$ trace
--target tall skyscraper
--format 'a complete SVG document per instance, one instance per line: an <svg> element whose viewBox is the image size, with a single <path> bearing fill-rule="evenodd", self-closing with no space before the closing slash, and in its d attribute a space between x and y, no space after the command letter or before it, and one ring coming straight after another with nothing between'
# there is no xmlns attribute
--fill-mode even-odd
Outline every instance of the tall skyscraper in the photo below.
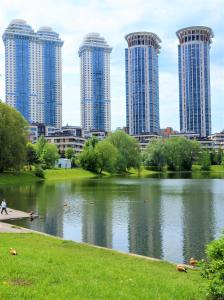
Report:
<svg viewBox="0 0 224 300"><path fill-rule="evenodd" d="M31 27L23 20L13 20L6 29L3 35L3 39L5 46L5 60L6 82L6 103L17 109L30 123L37 122L42 123L60 128L62 121L62 80L61 57L61 48L63 44L58 34L53 31L50 27L42 27L35 33Z"/></svg>
<svg viewBox="0 0 224 300"><path fill-rule="evenodd" d="M79 49L79 55L81 62L81 124L83 129L89 130L111 131L111 110L110 87L110 55L112 48L107 43L104 38L97 33L89 33L84 39Z"/></svg>
<svg viewBox="0 0 224 300"><path fill-rule="evenodd" d="M128 49L125 49L125 62L126 84L126 123L128 128L129 134L136 135L144 133L159 133L160 126L159 117L159 85L158 62L158 57L161 41L156 34L149 32L135 32L124 36L128 44Z"/></svg>
<svg viewBox="0 0 224 300"><path fill-rule="evenodd" d="M195 26L181 29L176 33L179 40L178 51L179 75L179 99L180 121L180 128L181 132L192 132L199 133L201 137L205 137L211 134L211 111L210 88L210 45L214 36L212 31L210 28L202 26Z"/></svg>

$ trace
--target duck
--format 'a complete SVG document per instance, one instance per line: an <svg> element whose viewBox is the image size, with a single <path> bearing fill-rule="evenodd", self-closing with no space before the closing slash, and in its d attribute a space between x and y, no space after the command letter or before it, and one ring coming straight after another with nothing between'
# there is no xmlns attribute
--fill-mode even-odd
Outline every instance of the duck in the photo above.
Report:
<svg viewBox="0 0 224 300"><path fill-rule="evenodd" d="M194 259L195 258L190 258L189 263L190 265L194 267L198 264L198 260Z"/></svg>
<svg viewBox="0 0 224 300"><path fill-rule="evenodd" d="M176 267L176 270L180 272L186 272L187 274L187 267L186 266L182 264L178 264Z"/></svg>
<svg viewBox="0 0 224 300"><path fill-rule="evenodd" d="M17 255L17 253L16 249L10 248L9 252L10 252L11 255Z"/></svg>

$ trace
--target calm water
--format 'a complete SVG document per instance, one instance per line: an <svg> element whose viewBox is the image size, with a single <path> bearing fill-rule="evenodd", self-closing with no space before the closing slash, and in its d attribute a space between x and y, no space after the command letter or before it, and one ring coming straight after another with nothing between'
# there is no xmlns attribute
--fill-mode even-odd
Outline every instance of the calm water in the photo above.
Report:
<svg viewBox="0 0 224 300"><path fill-rule="evenodd" d="M10 207L21 210L28 211L33 210L41 217L33 221L27 220L16 221L15 224L80 242L85 242L128 252L132 252L176 262L187 261L191 257L202 258L205 244L218 237L224 227L224 179L171 179L149 178L140 179L122 178L112 178L108 179L94 179L77 182L70 181L53 183L41 183L29 185L11 186L0 187L0 197L5 196Z"/></svg>

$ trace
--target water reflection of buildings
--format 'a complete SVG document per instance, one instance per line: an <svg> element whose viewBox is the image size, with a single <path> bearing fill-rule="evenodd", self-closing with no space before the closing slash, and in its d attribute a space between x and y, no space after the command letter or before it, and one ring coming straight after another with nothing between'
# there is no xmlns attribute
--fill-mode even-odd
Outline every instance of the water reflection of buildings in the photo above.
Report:
<svg viewBox="0 0 224 300"><path fill-rule="evenodd" d="M205 245L214 239L215 232L214 225L214 205L213 200L212 181L210 180L202 181L204 180L191 181L183 187L183 213L183 253L184 261L188 261L190 257L195 257L199 259L204 256ZM189 190L191 195L189 198Z"/></svg>
<svg viewBox="0 0 224 300"><path fill-rule="evenodd" d="M83 242L89 243L105 247L112 248L112 197L111 193L106 193L100 182L94 182L94 187L89 186L88 188L82 191L83 201L82 226L82 238Z"/></svg>
<svg viewBox="0 0 224 300"><path fill-rule="evenodd" d="M130 195L129 204L129 223L128 227L129 243L129 251L138 254L160 258L162 257L162 244L161 221L161 194L160 185L157 183L150 184L143 184L136 186L135 192Z"/></svg>
<svg viewBox="0 0 224 300"><path fill-rule="evenodd" d="M41 186L37 195L37 206L36 211L40 217L38 222L33 222L33 225L31 225L31 228L39 231L45 232L49 234L58 236L63 237L63 222L64 210L63 203L62 199L64 194L68 187L66 183L62 183L58 184L44 184Z"/></svg>

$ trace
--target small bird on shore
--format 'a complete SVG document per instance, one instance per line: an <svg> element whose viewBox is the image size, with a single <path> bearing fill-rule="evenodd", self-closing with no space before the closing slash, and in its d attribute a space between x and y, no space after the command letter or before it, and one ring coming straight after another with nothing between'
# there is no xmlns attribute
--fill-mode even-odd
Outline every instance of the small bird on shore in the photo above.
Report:
<svg viewBox="0 0 224 300"><path fill-rule="evenodd" d="M189 264L194 267L197 266L198 262L199 261L193 258L190 258Z"/></svg>
<svg viewBox="0 0 224 300"><path fill-rule="evenodd" d="M16 249L10 248L9 252L10 252L11 255L17 255L17 253Z"/></svg>
<svg viewBox="0 0 224 300"><path fill-rule="evenodd" d="M65 202L64 207L67 207L69 205L66 203Z"/></svg>
<svg viewBox="0 0 224 300"><path fill-rule="evenodd" d="M187 274L187 267L186 266L182 264L178 264L176 267L176 270L180 272L186 272Z"/></svg>

